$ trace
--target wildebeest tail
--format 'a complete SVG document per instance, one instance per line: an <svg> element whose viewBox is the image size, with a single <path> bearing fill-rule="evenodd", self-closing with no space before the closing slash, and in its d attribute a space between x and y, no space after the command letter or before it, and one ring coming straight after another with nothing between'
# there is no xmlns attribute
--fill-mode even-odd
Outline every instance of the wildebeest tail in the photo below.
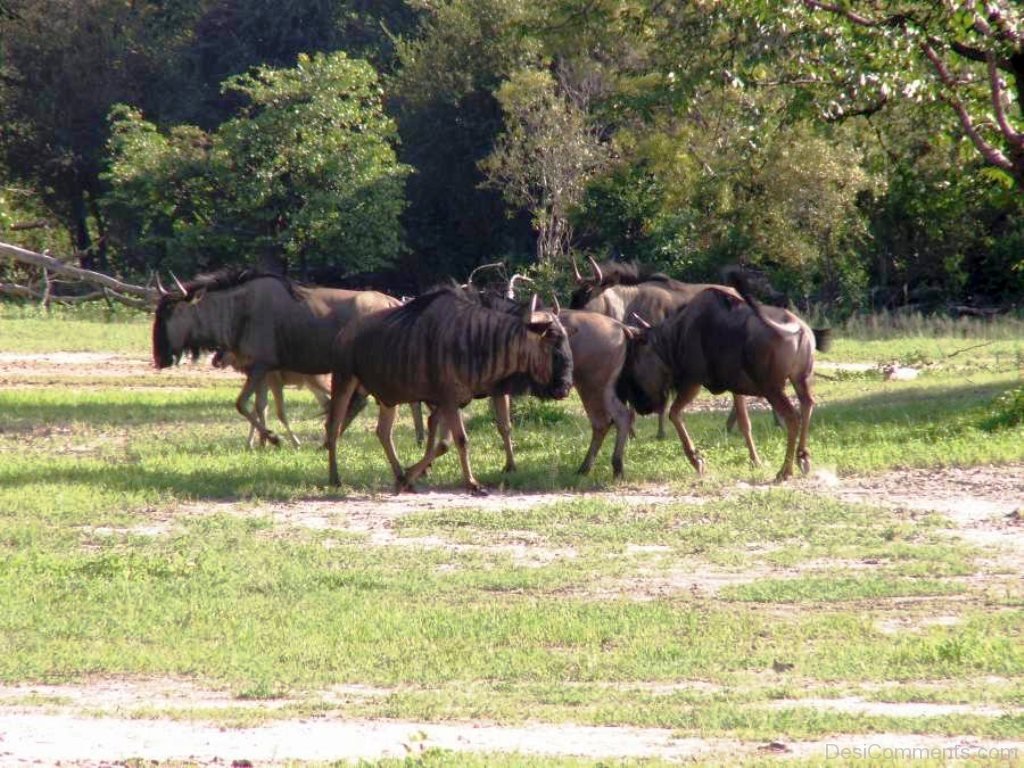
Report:
<svg viewBox="0 0 1024 768"><path fill-rule="evenodd" d="M828 352L832 345L832 328L812 328L815 340L815 347L817 351L824 352Z"/></svg>
<svg viewBox="0 0 1024 768"><path fill-rule="evenodd" d="M733 267L725 270L725 276L728 284L735 288L742 298L762 323L779 333L791 336L800 332L801 326L797 323L780 323L768 317L765 313L760 303L753 295L750 289L749 281L740 268Z"/></svg>

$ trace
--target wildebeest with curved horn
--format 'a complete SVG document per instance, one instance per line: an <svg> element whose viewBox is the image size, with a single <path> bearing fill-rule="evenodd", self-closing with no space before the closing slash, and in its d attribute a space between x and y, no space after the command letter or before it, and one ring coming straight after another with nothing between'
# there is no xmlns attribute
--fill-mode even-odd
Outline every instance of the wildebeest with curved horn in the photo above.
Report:
<svg viewBox="0 0 1024 768"><path fill-rule="evenodd" d="M633 416L616 394L616 384L627 357L627 345L635 330L605 315L588 311L560 310L556 300L553 310L569 334L573 363L573 381L591 425L591 442L578 473L588 474L610 428L615 425L617 434L612 456L613 476L622 477L624 451ZM518 272L509 279L503 292L485 289L474 291L471 279L463 287L468 297L488 308L520 316L526 307L514 299L517 281L532 282ZM506 459L503 472L515 471L516 465L511 430L511 405L509 394L498 392L490 396L497 428L503 443Z"/></svg>
<svg viewBox="0 0 1024 768"><path fill-rule="evenodd" d="M588 254L592 275L587 277L582 276L574 257L572 261L577 287L571 297L570 308L587 310L607 315L627 324L632 324L638 320L645 324L656 325L669 315L691 301L704 290L715 285L685 283L632 262L607 261L600 265ZM735 395L729 424L735 419L744 438L752 465L761 464L753 439L745 399L740 395ZM664 419L665 413L663 405L654 409L658 417L657 438L662 439L665 435Z"/></svg>
<svg viewBox="0 0 1024 768"><path fill-rule="evenodd" d="M253 394L265 389L265 373L274 370L287 370L302 374L320 374L330 372L330 347L339 330L354 319L378 310L399 305L397 299L375 291L359 291L302 286L282 276L249 269L224 269L181 284L176 279L177 291L164 293L157 305L153 327L153 353L157 368L171 367L186 352L195 355L202 351L230 350L246 362L246 381L236 401L236 408L250 423L261 439L277 445L280 441L261 421L261 414L248 410L248 402ZM354 414L364 399L355 403Z"/></svg>
<svg viewBox="0 0 1024 768"><path fill-rule="evenodd" d="M521 317L483 307L452 285L432 290L398 308L381 311L357 320L339 333L332 350L332 393L327 426L330 483L340 485L337 463L337 443L346 426L341 419L348 410L351 397L361 388L375 397L379 405L377 432L393 471L398 491L411 489L414 482L447 447L433 445L430 434L424 458L405 471L397 459L391 434L397 404L421 401L436 407L431 417L435 430L441 420L441 435L450 430L459 452L465 486L474 493L482 490L472 473L461 409L473 399L503 391L510 394L530 391L537 396L556 399L565 398L572 386L572 358L566 331L554 313L529 311Z"/></svg>
<svg viewBox="0 0 1024 768"><path fill-rule="evenodd" d="M776 479L785 480L792 476L795 458L805 473L811 468L807 445L814 402L811 386L816 339L811 328L793 313L781 308L761 306L750 294L742 280L735 274L729 276L738 291L717 287L705 289L697 297L647 333L628 364L622 387L626 398L641 414L663 405L669 386L677 392L668 414L676 428L686 456L698 473L704 474L704 463L690 438L682 418L682 411L704 387L717 394L727 390L736 395L765 397L788 429L786 456ZM785 393L786 381L792 382L801 407L798 414Z"/></svg>

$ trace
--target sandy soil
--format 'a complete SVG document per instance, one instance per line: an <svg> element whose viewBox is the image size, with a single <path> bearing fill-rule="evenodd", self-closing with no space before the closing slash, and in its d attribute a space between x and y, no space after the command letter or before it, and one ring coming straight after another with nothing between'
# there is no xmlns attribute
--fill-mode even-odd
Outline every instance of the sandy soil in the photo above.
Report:
<svg viewBox="0 0 1024 768"><path fill-rule="evenodd" d="M101 679L74 685L0 685L0 767L54 765L99 768L132 758L188 761L200 765L276 765L291 760L327 761L403 757L432 747L463 751L574 755L591 758L650 757L682 761L706 758L726 759L768 754L821 759L843 755L871 755L880 758L993 756L1024 761L1024 741L994 741L912 734L841 735L805 742L762 744L721 739L674 738L671 730L539 724L510 728L482 722L353 721L330 711L312 718L279 720L258 727L231 729L204 722L169 718L172 713L190 710L279 708L299 702L286 699L267 701L238 700L226 692L201 688L186 680ZM913 470L842 479L823 473L794 482L797 487L833 495L847 502L888 506L913 512L934 511L948 519L948 532L985 549L984 572L1020 574L1024 568L1024 465L929 471ZM185 515L227 511L238 514L270 514L279 528L301 527L364 533L372 546L474 547L434 537L403 537L396 532L395 521L411 512L472 507L521 508L580 498L581 494L497 494L481 499L453 493L433 492L410 496L358 496L339 502L274 503L255 508L241 504L194 504L177 510ZM147 360L107 355L0 355L0 386L34 384L67 377L158 378ZM1024 714L1022 709L961 705L877 702L855 697L777 701L772 707L805 706L871 714L918 716L966 714L988 717ZM676 573L613 588L641 600L681 590L712 592L728 584L749 582L772 573L765 570L694 574L682 568ZM545 548L530 531L519 531L486 548L507 551L525 567L576 556L572 548ZM647 488L624 493L586 494L636 504L653 505L702 499L673 497L665 488ZM317 702L386 695L390 691L358 686L340 686L314 695ZM214 371L202 364L178 369L177 375L236 378L238 374ZM156 521L131 533L160 536L173 529L173 520ZM681 681L656 685L667 690L708 684ZM635 554L658 555L657 547L642 547ZM895 634L912 628L895 624L884 629ZM97 528L96 535L116 535L124 531ZM955 623L956 617L939 615L928 620ZM757 488L739 486L728 493L758 492Z"/></svg>

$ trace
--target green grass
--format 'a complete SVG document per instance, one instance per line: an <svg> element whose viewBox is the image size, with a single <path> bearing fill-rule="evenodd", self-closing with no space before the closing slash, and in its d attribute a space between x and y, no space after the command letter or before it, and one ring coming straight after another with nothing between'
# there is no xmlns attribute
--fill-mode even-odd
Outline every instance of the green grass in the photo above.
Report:
<svg viewBox="0 0 1024 768"><path fill-rule="evenodd" d="M802 698L855 695L870 699L1024 706L1024 595L1009 575L993 580L986 553L950 535L946 518L878 506L846 504L803 485L768 485L781 460L783 437L766 413L754 414L755 436L767 466L752 471L741 439L724 431L725 411L693 413L686 419L709 464L708 477L696 478L675 440L656 441L653 420L641 420L626 453L626 481L612 482L606 444L590 478L575 475L590 433L577 400L517 407L515 435L520 472L504 477L502 449L485 402L473 403L468 418L473 466L484 484L518 494L558 491L565 498L539 505L431 508L395 518L385 530L403 546L378 545L366 534L347 529L349 494L390 493L391 478L368 413L360 417L341 444L342 490L327 489L321 425L311 396L288 393L293 425L306 444L300 450L245 451L246 426L233 410L235 386L199 380L182 389L173 375L134 389L97 378L83 386L0 386L0 681L75 681L97 676L178 676L229 689L242 701L291 696L281 710L171 711L176 716L243 724L270 717L314 716L326 708L321 691L341 683L380 686L384 693L330 705L352 717L666 726L681 734L768 741L891 731L1017 739L1024 728L1021 716L894 717L838 712L785 704ZM1020 373L1000 356L976 357L969 372L948 356L912 383L861 375L819 380L811 446L815 465L845 476L889 469L1024 461L1024 428L984 429L997 394L1020 384ZM145 356L148 326L139 320L110 325L72 317L53 321L0 314L0 351L94 350ZM408 765L583 765L583 761L430 752ZM458 462L445 456L422 484L427 489L459 490ZM399 454L409 461L418 451L404 410L397 433ZM287 521L300 504L315 504L316 527ZM868 357L876 348L842 339L843 360ZM615 497L654 489L669 503Z"/></svg>
<svg viewBox="0 0 1024 768"><path fill-rule="evenodd" d="M62 308L56 307L49 313L36 306L18 306L0 302L0 353L103 352L117 354L150 354L152 318L147 314L117 306L111 308L87 307Z"/></svg>

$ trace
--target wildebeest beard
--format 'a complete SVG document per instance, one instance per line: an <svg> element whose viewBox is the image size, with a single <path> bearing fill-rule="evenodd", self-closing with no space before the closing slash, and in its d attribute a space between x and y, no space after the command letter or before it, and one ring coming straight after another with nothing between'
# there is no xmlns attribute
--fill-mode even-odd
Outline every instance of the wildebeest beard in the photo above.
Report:
<svg viewBox="0 0 1024 768"><path fill-rule="evenodd" d="M167 324L171 313L175 305L179 299L171 296L163 296L157 306L153 328L153 341L154 363L159 368L165 368L176 364L185 350L174 350L170 340Z"/></svg>
<svg viewBox="0 0 1024 768"><path fill-rule="evenodd" d="M156 311L153 327L153 346L154 362L157 368L166 368L177 364L183 356L188 355L194 362L203 351L213 351L215 346L200 344L187 337L181 347L176 349L170 339L168 324L171 316L175 309L184 299L174 296L166 296L161 299Z"/></svg>
<svg viewBox="0 0 1024 768"><path fill-rule="evenodd" d="M490 394L518 396L528 393L540 399L561 399L567 396L572 386L572 358L567 336L563 336L562 341L553 348L551 359L551 377L546 384L536 383L526 371L515 374L499 382Z"/></svg>

